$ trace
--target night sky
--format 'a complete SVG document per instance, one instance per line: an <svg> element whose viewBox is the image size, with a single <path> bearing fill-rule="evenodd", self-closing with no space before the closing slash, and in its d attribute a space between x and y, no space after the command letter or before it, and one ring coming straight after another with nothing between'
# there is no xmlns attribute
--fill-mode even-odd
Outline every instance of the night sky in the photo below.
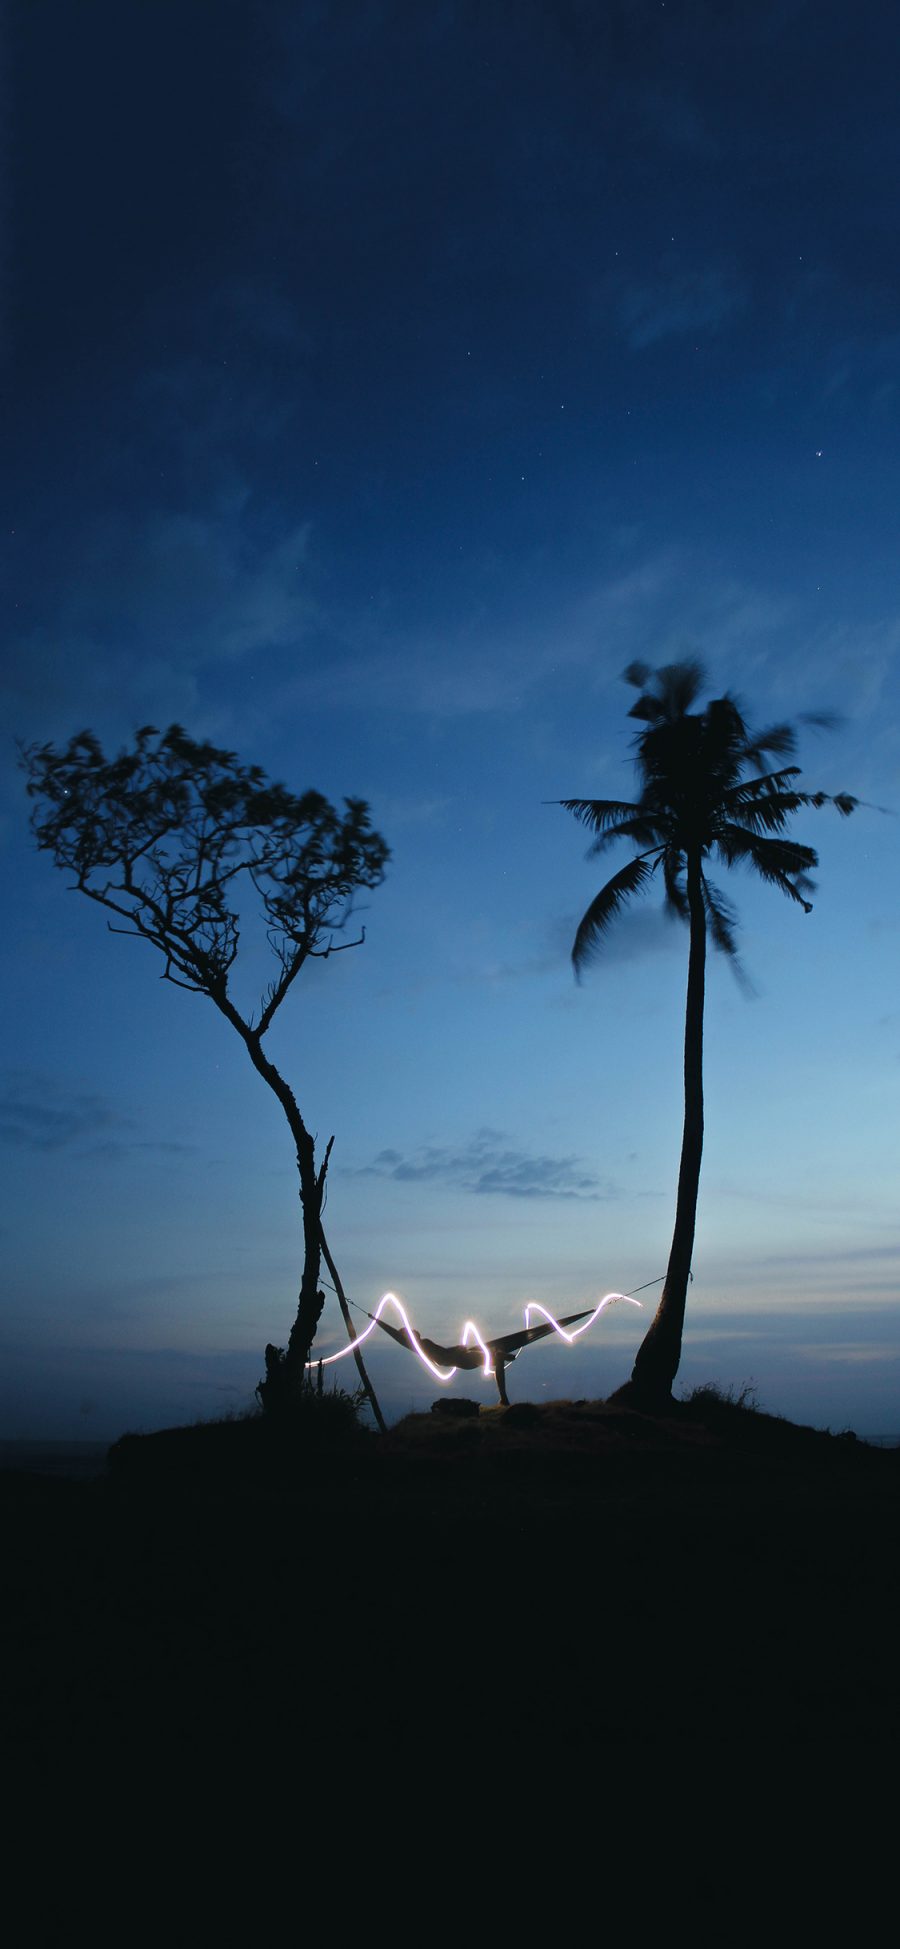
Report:
<svg viewBox="0 0 900 1949"><path fill-rule="evenodd" d="M3 488L2 1043L0 1054L4 1277L0 1433L99 1437L250 1404L267 1340L286 1341L301 1271L295 1163L282 1115L212 1004L166 985L151 947L118 938L33 845L13 739L62 741L89 725L113 751L141 724L181 722L299 790L365 797L393 853L385 884L365 900L366 946L305 970L269 1041L321 1143L335 1132L327 1231L348 1293L369 1308L391 1287L426 1332L452 1339L469 1312L496 1333L516 1328L528 1298L565 1311L661 1276L670 1240L681 1130L681 1047L688 933L642 899L579 987L568 958L577 918L624 854L586 864L586 833L552 800L633 792L627 663L697 656L758 724L831 708L840 728L801 733L802 784L868 801L846 823L826 808L794 825L822 860L812 916L740 872L729 876L753 998L715 956L708 985L706 1146L682 1380L757 1385L762 1405L795 1418L872 1433L900 1432L900 1248L897 1205L900 734L900 14L880 4L674 0L305 0L21 2L6 8L0 79L4 148ZM605 1394L626 1377L647 1317L619 1308L579 1348L529 1351L509 1373L511 1399ZM435 1396L412 1358L386 1342L371 1367L391 1415ZM270 971L249 917L235 989L247 1005ZM323 1348L343 1336L336 1305L323 1320Z"/></svg>

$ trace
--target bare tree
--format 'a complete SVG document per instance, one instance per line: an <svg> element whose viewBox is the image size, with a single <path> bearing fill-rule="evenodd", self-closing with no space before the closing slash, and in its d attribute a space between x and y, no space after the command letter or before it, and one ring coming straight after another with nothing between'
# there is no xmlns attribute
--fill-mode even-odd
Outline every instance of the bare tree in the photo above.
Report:
<svg viewBox="0 0 900 1949"><path fill-rule="evenodd" d="M138 730L133 746L109 761L91 731L80 732L63 751L37 744L21 749L37 845L74 876L75 887L122 920L109 930L147 939L165 956L164 980L210 999L243 1041L251 1062L283 1107L296 1150L304 1241L303 1271L296 1316L285 1351L269 1345L259 1395L268 1412L291 1403L302 1385L324 1299L319 1287L322 1252L332 1263L321 1224L332 1137L319 1161L295 1096L262 1047L274 1017L306 962L361 944L364 938L338 940L350 919L356 895L381 883L390 849L371 825L366 802L347 797L341 814L315 790L296 796L229 752L194 740L175 724L162 735L151 725ZM238 952L240 931L237 897L249 884L256 896L277 968L254 1017L241 1014L229 991L229 977ZM377 1402L358 1361L379 1422Z"/></svg>

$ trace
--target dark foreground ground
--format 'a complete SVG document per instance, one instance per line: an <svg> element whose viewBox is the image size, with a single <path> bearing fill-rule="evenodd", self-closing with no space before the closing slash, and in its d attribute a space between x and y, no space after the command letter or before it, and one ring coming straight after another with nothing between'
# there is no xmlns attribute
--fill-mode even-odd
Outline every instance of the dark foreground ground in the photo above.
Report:
<svg viewBox="0 0 900 1949"><path fill-rule="evenodd" d="M126 1438L112 1450L105 1478L80 1482L7 1470L1 1474L4 1724L11 1764L77 1755L222 1754L264 1767L273 1753L315 1749L330 1756L338 1779L357 1765L377 1774L386 1754L491 1752L509 1763L590 1761L618 1748L823 1742L833 1752L849 1739L888 1749L900 1730L897 1634L900 1587L900 1453L796 1427L705 1394L660 1422L588 1401L492 1410L469 1419L414 1415L383 1438L317 1426L288 1444L257 1421Z"/></svg>

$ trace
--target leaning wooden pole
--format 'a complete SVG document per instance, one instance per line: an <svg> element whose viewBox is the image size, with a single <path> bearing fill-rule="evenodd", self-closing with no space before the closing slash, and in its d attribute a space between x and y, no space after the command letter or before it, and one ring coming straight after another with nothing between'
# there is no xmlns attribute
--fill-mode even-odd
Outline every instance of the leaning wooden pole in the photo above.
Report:
<svg viewBox="0 0 900 1949"><path fill-rule="evenodd" d="M346 1298L336 1266L331 1254L320 1219L320 1236L322 1251L332 1279L351 1342L356 1338L354 1327ZM372 1384L369 1378L359 1347L353 1345L352 1350L361 1381L373 1411L380 1432L387 1433L386 1425Z"/></svg>

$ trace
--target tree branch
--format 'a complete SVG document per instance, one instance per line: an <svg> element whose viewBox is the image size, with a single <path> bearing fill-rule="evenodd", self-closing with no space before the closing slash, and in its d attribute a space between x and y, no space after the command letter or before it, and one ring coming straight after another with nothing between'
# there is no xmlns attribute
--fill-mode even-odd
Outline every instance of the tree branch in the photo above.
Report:
<svg viewBox="0 0 900 1949"><path fill-rule="evenodd" d="M276 1012L301 968L306 957L308 950L298 949L297 954L285 969L281 979L274 985L268 1001L261 1012L257 1033L261 1037L267 1033Z"/></svg>
<svg viewBox="0 0 900 1949"><path fill-rule="evenodd" d="M310 949L306 950L311 958L328 958L332 953L336 953L360 946L365 943L365 929L363 925L360 937L356 940L339 943L335 946L332 935L329 940L329 945L323 950Z"/></svg>
<svg viewBox="0 0 900 1949"><path fill-rule="evenodd" d="M322 1252L329 1270L351 1343L356 1338L353 1323L338 1271L332 1256L320 1221L320 1237ZM378 1427L382 1435L387 1431L383 1415L358 1346L353 1346L352 1350L361 1381L373 1410Z"/></svg>

